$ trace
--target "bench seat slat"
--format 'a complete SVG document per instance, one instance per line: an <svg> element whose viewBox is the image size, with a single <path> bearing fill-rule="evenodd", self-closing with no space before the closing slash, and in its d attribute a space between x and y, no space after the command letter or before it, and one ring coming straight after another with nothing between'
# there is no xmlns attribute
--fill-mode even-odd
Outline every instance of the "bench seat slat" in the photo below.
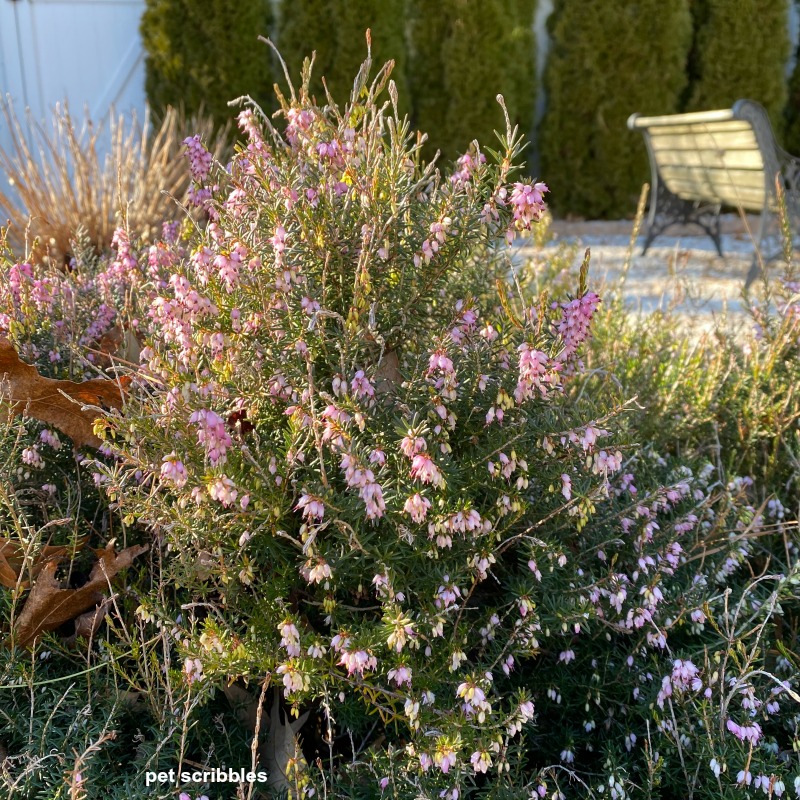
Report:
<svg viewBox="0 0 800 800"><path fill-rule="evenodd" d="M751 126L748 122L740 120L734 120L725 122L706 124L680 125L664 126L653 126L648 129L649 133L654 136L672 136L706 134L712 134L716 135L721 134L734 133L751 130Z"/></svg>
<svg viewBox="0 0 800 800"><path fill-rule="evenodd" d="M655 152L663 149L676 150L710 150L745 149L758 150L758 143L752 129L738 132L682 134L673 136L654 135L650 136L651 146Z"/></svg>
<svg viewBox="0 0 800 800"><path fill-rule="evenodd" d="M630 126L637 129L642 128L649 128L653 126L678 125L690 123L715 122L735 119L732 109L720 109L718 110L646 117L639 116L629 122Z"/></svg>
<svg viewBox="0 0 800 800"><path fill-rule="evenodd" d="M755 151L748 148L743 150L699 150L695 151L677 150L658 150L657 162L660 167L674 166L703 167L709 169L725 169L763 171L764 165L760 151Z"/></svg>
<svg viewBox="0 0 800 800"><path fill-rule="evenodd" d="M765 201L765 190L747 189L738 189L729 185L725 187L711 187L691 181L674 180L669 182L668 188L676 195L684 200L713 202L710 197L724 205L736 207L740 206L746 210L761 211Z"/></svg>
<svg viewBox="0 0 800 800"><path fill-rule="evenodd" d="M765 179L763 171L724 169L710 169L700 166L695 167L683 166L659 166L659 173L668 185L673 180L690 181L702 185L713 187L721 187L732 186L750 189L764 189Z"/></svg>

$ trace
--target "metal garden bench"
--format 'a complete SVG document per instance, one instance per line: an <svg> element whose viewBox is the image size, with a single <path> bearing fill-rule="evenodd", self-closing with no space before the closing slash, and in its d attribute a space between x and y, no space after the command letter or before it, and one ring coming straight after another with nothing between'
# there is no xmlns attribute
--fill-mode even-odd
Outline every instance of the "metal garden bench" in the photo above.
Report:
<svg viewBox="0 0 800 800"><path fill-rule="evenodd" d="M724 206L761 213L756 245L760 251L765 239L768 222L777 212L776 176L784 191L789 215L797 218L800 198L800 162L778 146L765 109L752 100L738 100L731 109L652 117L633 114L628 120L628 129L642 131L648 149L652 175L652 193L645 235L644 254L657 236L674 224L696 224L711 237L719 254L723 255L720 234L720 210ZM760 271L755 257L745 285L750 285Z"/></svg>

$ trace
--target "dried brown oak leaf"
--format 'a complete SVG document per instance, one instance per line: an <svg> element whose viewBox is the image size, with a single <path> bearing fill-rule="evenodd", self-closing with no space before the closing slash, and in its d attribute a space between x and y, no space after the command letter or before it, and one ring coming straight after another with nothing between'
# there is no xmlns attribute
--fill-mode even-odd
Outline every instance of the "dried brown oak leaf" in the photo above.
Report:
<svg viewBox="0 0 800 800"><path fill-rule="evenodd" d="M107 548L95 551L98 557L87 582L77 589L64 589L54 577L58 564L52 561L45 565L36 579L20 613L14 623L13 631L6 641L6 646L13 644L19 647L28 647L43 633L57 628L103 602L111 580L122 570L130 566L134 559L148 550L147 545L131 546L116 554L112 543Z"/></svg>
<svg viewBox="0 0 800 800"><path fill-rule="evenodd" d="M124 377L117 380L93 379L81 382L43 378L34 367L23 362L10 342L0 336L0 384L7 383L11 410L16 415L26 414L42 422L54 426L72 439L76 447L87 445L98 447L103 442L93 433L93 426L98 414L96 410L84 406L120 409L122 405L123 395L130 383L130 378Z"/></svg>
<svg viewBox="0 0 800 800"><path fill-rule="evenodd" d="M141 343L134 330L115 325L100 337L97 343L97 348L99 352L97 362L98 366L105 368L111 366L116 360L133 364L138 364L141 348Z"/></svg>
<svg viewBox="0 0 800 800"><path fill-rule="evenodd" d="M23 589L28 588L28 580L21 580L20 576L25 565L25 551L20 543L0 536L0 585L10 589L15 589L18 585ZM28 576L35 578L46 564L52 561L57 563L81 550L86 542L86 538L77 542L75 546L56 546L46 545L36 554L28 570Z"/></svg>

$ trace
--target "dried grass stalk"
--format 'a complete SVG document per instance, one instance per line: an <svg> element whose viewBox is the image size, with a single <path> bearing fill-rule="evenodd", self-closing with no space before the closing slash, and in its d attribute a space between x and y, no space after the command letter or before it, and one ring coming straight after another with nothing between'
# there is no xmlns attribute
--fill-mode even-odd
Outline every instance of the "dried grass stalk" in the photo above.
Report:
<svg viewBox="0 0 800 800"><path fill-rule="evenodd" d="M30 257L61 259L70 252L70 242L79 226L86 231L99 252L108 247L115 228L122 223L146 239L158 235L163 221L177 218L182 213L175 201L183 202L189 185L189 170L181 155L183 138L198 132L217 157L223 157L227 130L214 134L211 119L200 117L185 118L177 109L167 108L160 125L152 133L149 108L141 125L135 116L116 115L113 109L106 124L95 125L87 115L79 132L66 104L56 106L51 131L27 114L23 125L9 98L0 99L0 108L11 136L9 149L0 148L0 167L12 188L5 194L0 188L0 223L12 222L8 243L19 252L26 246Z"/></svg>

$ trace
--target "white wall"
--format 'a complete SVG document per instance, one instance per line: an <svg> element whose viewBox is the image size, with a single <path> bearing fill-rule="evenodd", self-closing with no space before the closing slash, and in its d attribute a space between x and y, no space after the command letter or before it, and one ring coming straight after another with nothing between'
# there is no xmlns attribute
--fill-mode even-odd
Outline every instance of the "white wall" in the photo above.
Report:
<svg viewBox="0 0 800 800"><path fill-rule="evenodd" d="M86 108L95 122L106 118L112 105L120 112L136 109L141 117L145 103L143 53L139 31L139 21L144 8L144 0L0 0L0 94L10 94L19 115L29 106L36 120L46 120L56 103L67 100L74 117L80 118ZM0 116L0 142L7 143L8 137L4 120Z"/></svg>

